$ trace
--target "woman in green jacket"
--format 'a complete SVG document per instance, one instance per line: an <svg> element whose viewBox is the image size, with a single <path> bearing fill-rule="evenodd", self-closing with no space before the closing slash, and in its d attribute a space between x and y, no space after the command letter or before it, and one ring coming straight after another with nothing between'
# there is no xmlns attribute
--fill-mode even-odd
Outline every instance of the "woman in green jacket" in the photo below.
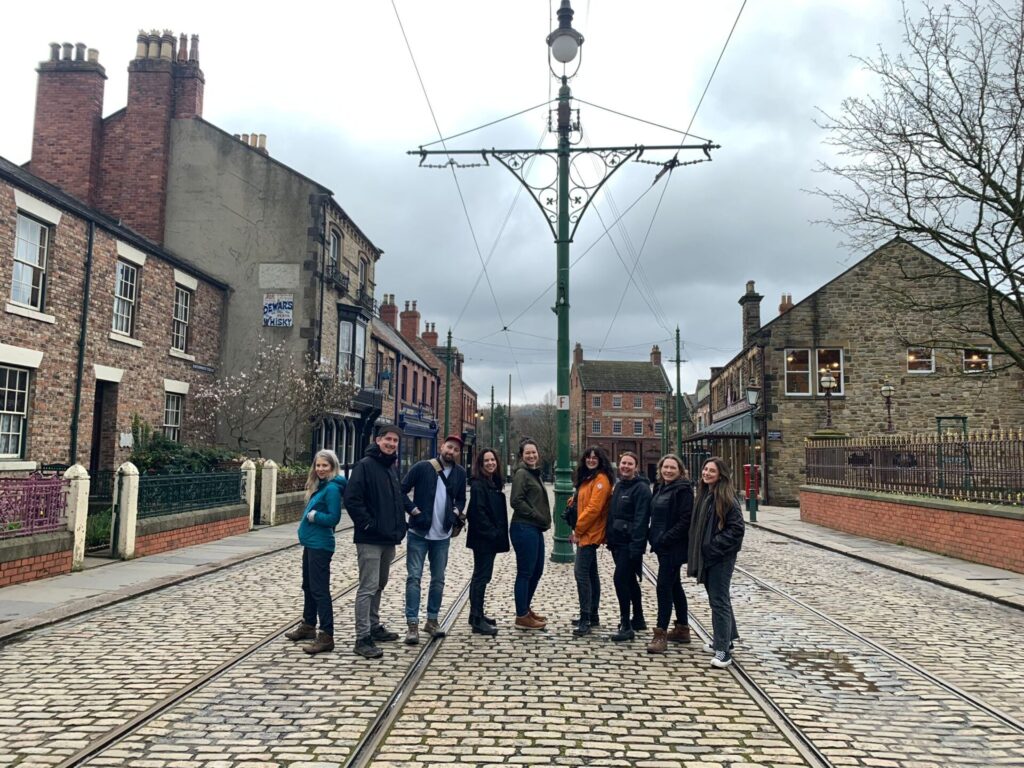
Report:
<svg viewBox="0 0 1024 768"><path fill-rule="evenodd" d="M520 442L518 454L520 462L513 477L510 498L513 514L509 530L510 541L516 555L517 571L514 586L514 593L516 613L515 628L523 630L542 630L546 624L546 618L534 612L531 607L533 597L542 574L545 556L544 533L551 527L552 519L548 496L540 475L540 458L538 446L533 440L526 438Z"/></svg>

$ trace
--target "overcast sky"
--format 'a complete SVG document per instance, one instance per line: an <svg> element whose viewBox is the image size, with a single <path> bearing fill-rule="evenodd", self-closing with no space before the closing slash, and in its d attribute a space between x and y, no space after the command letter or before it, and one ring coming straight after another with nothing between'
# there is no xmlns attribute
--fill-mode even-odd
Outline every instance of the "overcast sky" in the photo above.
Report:
<svg viewBox="0 0 1024 768"><path fill-rule="evenodd" d="M554 243L540 211L509 172L497 165L457 170L462 199L451 170L424 170L405 152L439 138L427 99L443 135L450 136L548 101L558 90L549 73L545 41L559 0L341 0L336 3L221 6L184 0L150 7L119 1L95 5L55 0L42 12L25 4L7 12L18 16L0 51L1 155L21 164L30 154L37 63L47 58L50 42L80 42L97 49L108 76L104 115L125 106L128 63L139 27L200 34L200 59L206 78L204 117L229 132L265 132L272 156L325 184L368 236L386 252L377 267L375 292L417 301L425 322L435 322L442 339L448 327L466 358L465 376L484 404L494 384L503 401L512 374L514 402L537 401L555 386ZM835 111L844 96L863 94L870 86L853 57L899 41L899 4L893 0L754 0L747 4L690 131L722 145L711 162L678 169L652 187L657 166L629 163L612 177L582 220L572 247L571 307L571 341L582 343L586 358L645 359L656 342L669 360L677 323L684 341L683 390L735 355L741 340L739 297L749 279L763 295L762 322L772 318L785 291L800 300L863 256L840 248L841 236L811 221L829 215L825 202L801 190L832 182L812 172L827 151L814 121L816 108ZM574 27L586 37L572 94L587 102L683 131L690 122L743 0L576 0ZM680 135L579 103L584 146L679 143ZM545 107L449 142L449 149L554 147ZM584 158L582 173L595 173ZM636 204L615 226L617 215Z"/></svg>

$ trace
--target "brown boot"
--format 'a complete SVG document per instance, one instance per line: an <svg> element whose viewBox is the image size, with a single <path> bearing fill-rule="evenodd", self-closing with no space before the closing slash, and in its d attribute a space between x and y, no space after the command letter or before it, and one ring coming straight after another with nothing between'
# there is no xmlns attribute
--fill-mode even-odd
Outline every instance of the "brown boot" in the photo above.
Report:
<svg viewBox="0 0 1024 768"><path fill-rule="evenodd" d="M516 629L532 631L543 630L546 625L542 622L535 619L529 613L523 616L518 616L515 618L514 625Z"/></svg>
<svg viewBox="0 0 1024 768"><path fill-rule="evenodd" d="M651 654L662 654L666 652L667 648L667 633L665 629L655 628L653 631L653 637L647 648L647 652Z"/></svg>
<svg viewBox="0 0 1024 768"><path fill-rule="evenodd" d="M294 630L285 633L285 637L291 641L297 641L309 639L315 639L316 635L316 630L314 626L302 622Z"/></svg>
<svg viewBox="0 0 1024 768"><path fill-rule="evenodd" d="M689 644L691 640L690 628L687 624L676 621L672 630L667 633L667 640L670 642Z"/></svg>
<svg viewBox="0 0 1024 768"><path fill-rule="evenodd" d="M318 653L332 651L335 646L332 635L320 631L316 633L316 639L311 643L303 646L303 650L308 654L313 655Z"/></svg>
<svg viewBox="0 0 1024 768"><path fill-rule="evenodd" d="M534 612L531 607L528 611L527 615L536 621L546 624L547 618Z"/></svg>

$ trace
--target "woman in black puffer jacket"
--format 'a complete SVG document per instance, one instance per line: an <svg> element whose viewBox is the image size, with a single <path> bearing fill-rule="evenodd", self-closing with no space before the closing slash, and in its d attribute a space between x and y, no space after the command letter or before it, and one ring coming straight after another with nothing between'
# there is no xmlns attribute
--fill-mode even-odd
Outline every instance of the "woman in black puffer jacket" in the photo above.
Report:
<svg viewBox="0 0 1024 768"><path fill-rule="evenodd" d="M689 528L693 510L693 489L679 456L669 453L659 461L651 505L651 521L648 538L652 550L659 557L656 589L658 612L654 636L647 649L649 653L665 653L668 642L689 643L691 639L687 616L687 602L681 579L680 571L687 558ZM676 616L675 627L668 632L668 624L674 607Z"/></svg>
<svg viewBox="0 0 1024 768"><path fill-rule="evenodd" d="M503 492L503 476L501 464L496 451L487 447L479 453L475 462L470 488L470 498L467 517L468 522L467 547L473 550L474 564L469 593L470 609L469 621L473 632L490 636L497 635L496 621L486 616L484 606L486 588L491 579L496 554L510 551L508 509L507 500Z"/></svg>

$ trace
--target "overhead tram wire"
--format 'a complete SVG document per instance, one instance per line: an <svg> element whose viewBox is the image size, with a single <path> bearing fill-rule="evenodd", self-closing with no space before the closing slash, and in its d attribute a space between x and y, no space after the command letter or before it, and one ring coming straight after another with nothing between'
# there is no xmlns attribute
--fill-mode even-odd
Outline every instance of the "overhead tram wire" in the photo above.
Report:
<svg viewBox="0 0 1024 768"><path fill-rule="evenodd" d="M548 106L554 101L550 97L547 101L519 111L501 118L494 120L471 129L420 145L420 149L424 149L440 143L444 146L445 142L468 135L469 134L481 130L541 108Z"/></svg>
<svg viewBox="0 0 1024 768"><path fill-rule="evenodd" d="M468 207L454 165L449 165L461 203L474 246L482 267L483 274L488 286L499 320L504 328L506 326L489 276L487 272L479 242L469 214ZM447 152L447 146L441 130L424 82L399 13L395 0L391 0L391 4L424 97L433 122L443 148ZM519 376L525 399L525 389L514 353L509 345L510 354Z"/></svg>
<svg viewBox="0 0 1024 768"><path fill-rule="evenodd" d="M745 8L747 0L743 0L739 10L714 66L699 100L690 119L685 135L689 134L698 113L708 92L740 19ZM666 182L654 212L640 251L637 257L638 262L660 208L663 199L668 187L668 182ZM629 283L627 283L621 296L619 304L606 333L602 348L607 341L621 308ZM671 180L672 173L670 168L668 175Z"/></svg>
<svg viewBox="0 0 1024 768"><path fill-rule="evenodd" d="M575 100L582 104L629 119L678 134L711 144L711 140L685 131L667 126L599 105L592 103L582 99L576 98Z"/></svg>

